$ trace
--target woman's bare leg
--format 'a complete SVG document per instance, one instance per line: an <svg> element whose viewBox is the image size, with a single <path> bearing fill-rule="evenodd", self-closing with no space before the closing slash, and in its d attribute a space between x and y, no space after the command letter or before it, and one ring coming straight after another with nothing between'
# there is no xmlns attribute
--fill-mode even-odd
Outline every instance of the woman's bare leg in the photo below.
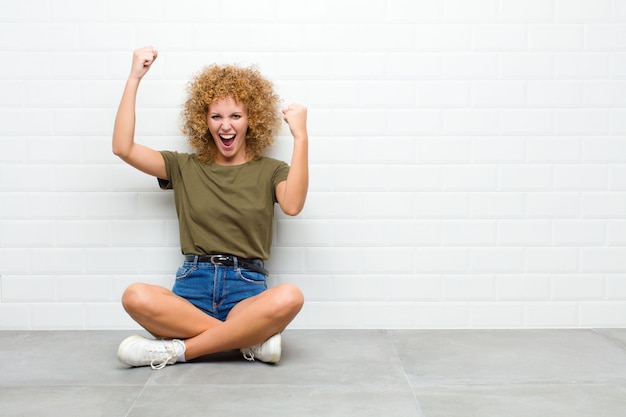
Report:
<svg viewBox="0 0 626 417"><path fill-rule="evenodd" d="M208 315L183 298L176 295L168 289L150 284L136 283L128 287L122 297L122 304L129 315L139 324L156 337L167 338L186 339L197 335L208 329L221 323L220 321Z"/></svg>
<svg viewBox="0 0 626 417"><path fill-rule="evenodd" d="M267 290L258 295L242 301L233 308L224 322L217 326L213 326L194 337L184 340L187 348L186 358L190 359L211 353L248 347L263 342L272 336L283 331L301 309L304 301L301 291L295 286L288 284L283 284Z"/></svg>
<svg viewBox="0 0 626 417"><path fill-rule="evenodd" d="M156 337L184 339L186 348L185 358L189 360L208 354L247 347L260 343L285 329L301 309L304 300L301 291L293 285L285 284L269 289L258 295L242 301L233 308L224 322L209 316L184 299L174 294L165 288L147 284L133 284L126 291L122 299L124 307L131 317Z"/></svg>

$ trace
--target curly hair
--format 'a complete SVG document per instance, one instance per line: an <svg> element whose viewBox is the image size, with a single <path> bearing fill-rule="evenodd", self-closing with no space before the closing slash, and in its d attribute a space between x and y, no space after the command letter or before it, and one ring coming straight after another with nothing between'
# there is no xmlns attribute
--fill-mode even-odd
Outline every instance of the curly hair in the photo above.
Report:
<svg viewBox="0 0 626 417"><path fill-rule="evenodd" d="M264 150L273 144L274 138L280 129L282 119L279 110L280 97L275 93L273 84L262 76L255 66L244 68L232 65L212 65L206 67L187 84L188 99L183 106L181 114L183 120L182 129L194 151L202 162L208 163L213 161L217 152L217 148L209 132L207 119L209 104L230 97L243 105L247 113L248 121L248 130L246 136L246 152L251 158L256 159L260 158Z"/></svg>

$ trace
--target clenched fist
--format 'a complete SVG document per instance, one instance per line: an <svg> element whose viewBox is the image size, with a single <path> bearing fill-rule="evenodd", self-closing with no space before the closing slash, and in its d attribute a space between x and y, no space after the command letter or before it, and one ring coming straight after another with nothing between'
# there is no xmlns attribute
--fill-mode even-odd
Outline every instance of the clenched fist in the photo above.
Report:
<svg viewBox="0 0 626 417"><path fill-rule="evenodd" d="M306 137L307 133L306 125L307 115L307 108L303 105L294 103L288 106L288 108L282 110L284 120L289 126L291 132L294 138L302 137Z"/></svg>
<svg viewBox="0 0 626 417"><path fill-rule="evenodd" d="M145 47L135 50L133 54L133 60L132 65L131 72L130 76L140 79L145 75L158 56L158 51L151 46L145 46Z"/></svg>

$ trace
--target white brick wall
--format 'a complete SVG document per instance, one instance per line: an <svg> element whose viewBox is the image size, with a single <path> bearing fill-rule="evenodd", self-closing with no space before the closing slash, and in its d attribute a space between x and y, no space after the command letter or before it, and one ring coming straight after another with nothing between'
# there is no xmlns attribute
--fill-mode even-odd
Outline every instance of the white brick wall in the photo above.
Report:
<svg viewBox="0 0 626 417"><path fill-rule="evenodd" d="M275 82L285 102L299 101L309 106L311 185L305 212L295 218L277 216L270 283L291 281L303 288L308 302L292 326L302 328L521 328L626 326L626 0L322 0L311 2L242 0L238 1L4 0L0 6L0 329L104 329L137 327L122 310L119 298L126 285L138 280L169 286L180 259L172 193L159 191L156 181L124 165L109 151L113 120L131 60L131 49L153 43L160 51L159 60L142 85L138 101L137 140L159 149L188 149L178 130L178 111L189 76L210 62L256 64ZM289 161L292 143L285 130L270 155Z"/></svg>

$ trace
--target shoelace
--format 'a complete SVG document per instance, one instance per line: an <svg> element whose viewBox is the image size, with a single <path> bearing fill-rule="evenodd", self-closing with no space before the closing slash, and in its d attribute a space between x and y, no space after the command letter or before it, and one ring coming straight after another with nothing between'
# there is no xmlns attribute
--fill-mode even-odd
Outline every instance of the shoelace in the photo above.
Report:
<svg viewBox="0 0 626 417"><path fill-rule="evenodd" d="M252 348L248 348L243 352L243 356L246 360L251 361L255 361L255 356L253 351Z"/></svg>
<svg viewBox="0 0 626 417"><path fill-rule="evenodd" d="M172 358L177 357L176 352L163 341L163 343L165 350L163 356L155 358L151 361L150 365L153 370L159 370L164 368Z"/></svg>

